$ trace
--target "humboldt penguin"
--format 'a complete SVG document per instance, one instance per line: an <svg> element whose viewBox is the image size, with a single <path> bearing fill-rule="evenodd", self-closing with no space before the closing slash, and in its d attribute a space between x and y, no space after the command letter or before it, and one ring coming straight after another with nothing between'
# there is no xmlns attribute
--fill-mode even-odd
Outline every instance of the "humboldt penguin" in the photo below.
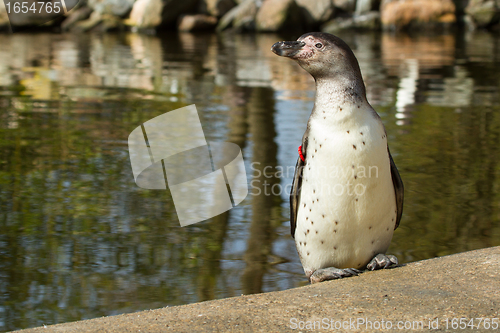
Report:
<svg viewBox="0 0 500 333"><path fill-rule="evenodd" d="M367 101L365 87L358 62L352 50L343 40L331 34L315 32L302 35L297 41L276 42L271 48L275 54L293 59L314 78L316 85L315 101L299 151L290 197L291 217L291 230L305 274L311 283L357 275L363 269L372 270L396 266L398 262L395 256L385 254L390 244L394 231L398 226L402 216L404 192L402 181L388 148L386 131L379 116Z"/></svg>

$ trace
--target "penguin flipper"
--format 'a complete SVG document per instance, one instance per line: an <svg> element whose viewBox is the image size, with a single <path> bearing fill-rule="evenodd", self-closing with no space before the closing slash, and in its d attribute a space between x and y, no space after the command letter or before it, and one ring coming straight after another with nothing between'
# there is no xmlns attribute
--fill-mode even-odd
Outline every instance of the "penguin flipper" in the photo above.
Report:
<svg viewBox="0 0 500 333"><path fill-rule="evenodd" d="M295 171L290 194L290 218L291 234L293 238L295 233L299 202L300 202L300 197L302 181L302 174L305 163L302 160L299 156L296 164Z"/></svg>
<svg viewBox="0 0 500 333"><path fill-rule="evenodd" d="M401 178L388 148L388 150L390 161L390 165L391 175L395 192L397 212L397 216L394 230L399 226L401 219L403 211L404 193L404 186Z"/></svg>

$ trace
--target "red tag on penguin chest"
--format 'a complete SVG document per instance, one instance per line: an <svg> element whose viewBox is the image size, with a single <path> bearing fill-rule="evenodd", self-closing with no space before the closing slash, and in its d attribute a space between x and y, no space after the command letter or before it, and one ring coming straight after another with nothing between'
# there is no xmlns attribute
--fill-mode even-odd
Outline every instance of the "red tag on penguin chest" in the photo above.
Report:
<svg viewBox="0 0 500 333"><path fill-rule="evenodd" d="M302 146L299 146L298 148L298 152L300 157L303 162L305 162L305 160L304 156L302 152Z"/></svg>

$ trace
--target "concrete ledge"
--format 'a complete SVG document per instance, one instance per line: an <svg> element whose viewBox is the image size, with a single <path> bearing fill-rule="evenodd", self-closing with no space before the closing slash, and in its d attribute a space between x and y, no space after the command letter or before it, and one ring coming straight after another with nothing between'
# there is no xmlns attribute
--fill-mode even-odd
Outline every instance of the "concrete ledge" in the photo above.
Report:
<svg viewBox="0 0 500 333"><path fill-rule="evenodd" d="M223 331L250 332L267 332L292 331L291 327L301 328L296 331L325 331L338 329L351 332L381 331L390 324L393 329L406 325L422 331L452 331L452 319L467 318L467 324L471 318L489 318L490 327L484 326L487 322L475 319L472 323L480 329L468 327L459 331L493 331L495 321L500 325L500 246L412 263L394 269L363 273L359 276L311 285L284 291L231 298L115 316L29 329L21 332L219 332ZM448 330L446 324L448 318Z"/></svg>

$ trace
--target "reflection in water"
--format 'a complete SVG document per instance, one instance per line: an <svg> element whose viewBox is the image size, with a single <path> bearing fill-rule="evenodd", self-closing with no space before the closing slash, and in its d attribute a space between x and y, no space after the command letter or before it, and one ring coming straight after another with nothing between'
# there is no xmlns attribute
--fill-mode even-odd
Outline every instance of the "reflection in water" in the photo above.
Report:
<svg viewBox="0 0 500 333"><path fill-rule="evenodd" d="M151 36L134 34L112 35L90 35L13 34L0 37L0 331L88 318L251 293L288 289L305 281L289 230L288 190L299 145L314 98L314 81L296 64L271 54L270 45L291 36L261 35L204 35L178 34ZM360 62L367 87L367 96L384 120L390 138L391 150L405 183L406 197L403 220L389 251L406 262L500 244L498 164L500 132L500 104L497 74L500 68L499 38L485 33L411 37L373 33L355 34L346 32L341 36L352 46ZM127 149L127 137L134 128L162 113L196 103L207 141L226 141L238 144L242 149L251 194L239 206L208 221L181 228L169 191L144 190L135 186Z"/></svg>
<svg viewBox="0 0 500 333"><path fill-rule="evenodd" d="M279 210L281 200L280 193L273 193L274 185L279 184L279 178L267 174L264 169L269 168L274 169L277 164L277 146L274 140L276 134L274 120L274 100L272 88L256 88L250 92L248 107L248 115L249 131L252 137L253 145L252 157L255 167L251 169L254 173L251 181L252 201L252 216L244 259L246 263L246 267L242 275L242 291L246 294L263 292L264 275L267 269L268 259L272 252L272 243L276 236L274 228L280 225L283 220ZM274 210L278 210L277 216L273 216Z"/></svg>
<svg viewBox="0 0 500 333"><path fill-rule="evenodd" d="M419 75L419 61L416 59L406 59L402 65L404 67L406 74L401 75L398 87L395 106L396 108L396 118L400 119L404 119L408 117L405 113L407 107L411 108L415 103L415 94L417 91L417 87ZM395 123L399 125L404 125L405 121L399 120Z"/></svg>

